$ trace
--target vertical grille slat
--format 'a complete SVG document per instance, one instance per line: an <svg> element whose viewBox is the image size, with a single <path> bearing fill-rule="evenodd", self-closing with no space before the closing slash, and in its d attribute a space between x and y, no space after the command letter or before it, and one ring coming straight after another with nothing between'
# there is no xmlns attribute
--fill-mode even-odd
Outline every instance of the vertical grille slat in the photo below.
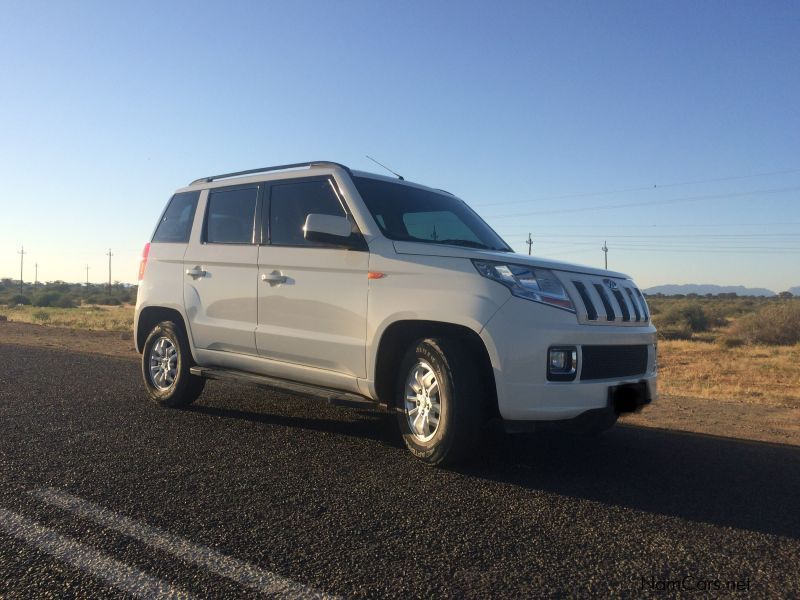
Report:
<svg viewBox="0 0 800 600"><path fill-rule="evenodd" d="M648 309L647 304L641 292L638 288L634 288L636 294L639 299L642 309L643 313L644 321L649 321L649 313Z"/></svg>
<svg viewBox="0 0 800 600"><path fill-rule="evenodd" d="M633 293L631 289L626 287L625 290L627 294L630 299L634 312L635 316L635 321L638 322L642 320L640 310L639 304Z"/></svg>
<svg viewBox="0 0 800 600"><path fill-rule="evenodd" d="M601 299L607 316L607 321L614 321L616 318L616 314L602 285L595 283L593 285Z"/></svg>
<svg viewBox="0 0 800 600"><path fill-rule="evenodd" d="M618 302L622 315L622 322L629 322L631 316L625 299L619 289L616 289L611 291Z"/></svg>
<svg viewBox="0 0 800 600"><path fill-rule="evenodd" d="M593 321L597 320L598 316L597 311L584 284L579 281L573 281L574 284L583 302L587 312L587 319Z"/></svg>

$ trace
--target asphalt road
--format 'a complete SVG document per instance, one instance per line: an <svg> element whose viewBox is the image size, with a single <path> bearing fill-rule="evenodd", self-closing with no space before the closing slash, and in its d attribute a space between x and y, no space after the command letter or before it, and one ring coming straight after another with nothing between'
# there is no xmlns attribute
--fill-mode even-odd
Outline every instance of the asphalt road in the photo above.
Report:
<svg viewBox="0 0 800 600"><path fill-rule="evenodd" d="M496 433L480 460L457 470L435 470L417 463L402 447L390 416L377 412L329 407L320 402L211 381L199 402L188 410L165 410L146 401L136 362L99 356L0 344L0 597L236 597L328 595L346 597L499 597L619 595L634 597L673 595L681 581L687 596L697 595L696 589L739 580L741 589L732 596L788 597L800 595L800 448L620 426L596 441L547 436L507 437Z"/></svg>

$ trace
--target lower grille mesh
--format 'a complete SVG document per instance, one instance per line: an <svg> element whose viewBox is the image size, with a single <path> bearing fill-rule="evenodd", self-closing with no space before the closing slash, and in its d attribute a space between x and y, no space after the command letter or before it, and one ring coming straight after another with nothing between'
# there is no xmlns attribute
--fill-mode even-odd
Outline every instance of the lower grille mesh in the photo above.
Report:
<svg viewBox="0 0 800 600"><path fill-rule="evenodd" d="M647 371L648 351L648 345L629 345L621 346L599 345L582 346L582 359L581 380L589 380L625 377L643 374Z"/></svg>

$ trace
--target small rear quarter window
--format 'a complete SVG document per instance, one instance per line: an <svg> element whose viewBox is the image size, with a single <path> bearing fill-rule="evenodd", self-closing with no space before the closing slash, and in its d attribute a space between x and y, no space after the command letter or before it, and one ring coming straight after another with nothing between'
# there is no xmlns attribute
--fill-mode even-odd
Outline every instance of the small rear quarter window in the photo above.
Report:
<svg viewBox="0 0 800 600"><path fill-rule="evenodd" d="M200 192L194 191L176 194L172 197L156 229L152 242L175 243L188 243Z"/></svg>

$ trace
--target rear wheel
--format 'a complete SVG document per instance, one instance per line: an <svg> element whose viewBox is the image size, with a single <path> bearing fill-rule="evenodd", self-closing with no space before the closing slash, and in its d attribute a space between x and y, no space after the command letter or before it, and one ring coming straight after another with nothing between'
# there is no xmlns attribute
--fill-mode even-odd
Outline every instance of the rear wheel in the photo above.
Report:
<svg viewBox="0 0 800 600"><path fill-rule="evenodd" d="M484 403L484 389L473 357L458 341L448 338L427 338L419 341L409 348L401 363L396 392L398 421L405 444L416 457L431 465L442 465L453 464L465 458L478 444L485 418Z"/></svg>
<svg viewBox="0 0 800 600"><path fill-rule="evenodd" d="M152 400L164 406L173 407L185 406L193 402L203 390L205 379L192 375L189 370L194 365L185 332L170 321L164 321L154 327L145 341L142 356L142 373L146 391Z"/></svg>

